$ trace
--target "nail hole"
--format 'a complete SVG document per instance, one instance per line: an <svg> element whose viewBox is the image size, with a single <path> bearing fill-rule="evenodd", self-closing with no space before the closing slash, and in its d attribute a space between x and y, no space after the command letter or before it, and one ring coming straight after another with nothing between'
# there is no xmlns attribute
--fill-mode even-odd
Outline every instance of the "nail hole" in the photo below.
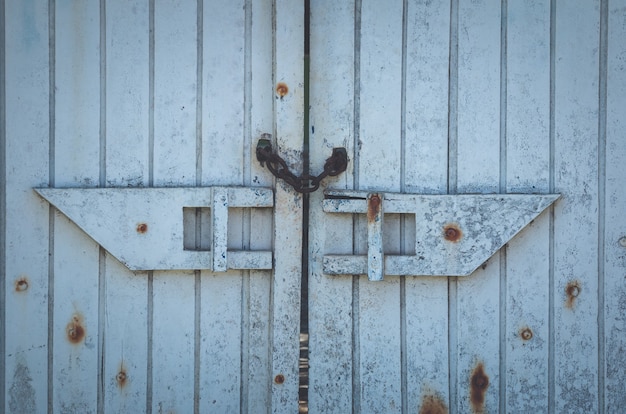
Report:
<svg viewBox="0 0 626 414"><path fill-rule="evenodd" d="M525 328L523 328L520 332L520 336L523 340L527 341L533 338L533 333L531 329L527 327Z"/></svg>
<svg viewBox="0 0 626 414"><path fill-rule="evenodd" d="M143 234L147 232L148 231L148 227L147 223L139 223L136 229L137 233Z"/></svg>
<svg viewBox="0 0 626 414"><path fill-rule="evenodd" d="M29 286L28 279L25 277L21 277L15 281L15 291L18 292L22 292L27 290Z"/></svg>

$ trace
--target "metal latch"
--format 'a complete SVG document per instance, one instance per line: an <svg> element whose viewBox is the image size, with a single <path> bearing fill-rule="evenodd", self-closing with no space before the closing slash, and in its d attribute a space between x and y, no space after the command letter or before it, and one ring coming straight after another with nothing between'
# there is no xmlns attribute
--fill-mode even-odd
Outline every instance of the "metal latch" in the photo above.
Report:
<svg viewBox="0 0 626 414"><path fill-rule="evenodd" d="M64 214L111 254L131 270L162 270L207 269L216 272L223 272L229 269L272 269L272 251L228 250L228 207L250 208L255 207L274 207L273 189L250 187L198 187L193 188L40 188L35 191ZM210 250L184 250L183 208L195 208L209 207L211 219Z"/></svg>
<svg viewBox="0 0 626 414"><path fill-rule="evenodd" d="M356 213L367 214L367 255L325 255L323 262L324 273L332 275L349 274L366 274L371 281L383 280L383 275L464 276L470 275L544 210L561 196L554 194L429 195L328 190L323 205L323 210L328 213ZM385 255L383 247L384 213L406 213L415 215L416 232L415 255Z"/></svg>

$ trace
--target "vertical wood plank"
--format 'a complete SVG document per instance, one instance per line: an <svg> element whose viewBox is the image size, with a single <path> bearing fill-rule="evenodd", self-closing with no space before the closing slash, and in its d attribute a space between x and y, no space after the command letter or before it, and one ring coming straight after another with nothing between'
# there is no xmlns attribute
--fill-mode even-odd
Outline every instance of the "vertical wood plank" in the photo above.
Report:
<svg viewBox="0 0 626 414"><path fill-rule="evenodd" d="M196 155L197 29L196 2L159 2L154 5L154 168L154 186L194 186L196 181ZM195 312L195 282L192 272L169 272L153 272L153 298L152 353L152 412L194 412ZM177 213L182 219L182 211Z"/></svg>
<svg viewBox="0 0 626 414"><path fill-rule="evenodd" d="M556 4L555 80L555 153L554 157L555 191L562 194L562 199L555 206L554 239L554 288L555 408L558 412L578 411L593 412L598 411L598 331L597 327L598 305L598 212L598 142L599 2L580 1Z"/></svg>
<svg viewBox="0 0 626 414"><path fill-rule="evenodd" d="M149 79L149 15L148 4L143 1L121 3L109 2L106 8L106 185L123 187L130 186L144 186L148 184L149 162ZM105 267L105 322L104 364L104 412L146 412L147 366L147 273L134 274L111 256L107 256Z"/></svg>
<svg viewBox="0 0 626 414"><path fill-rule="evenodd" d="M202 118L201 179L202 185L243 185L246 156L244 151L245 40L245 10L243 1L214 1L203 3L202 47ZM201 272L200 355L200 412L240 412L242 371L241 367L242 337L242 300L243 278L242 272L231 271L226 273ZM229 235L228 245L232 248L234 242L243 247L243 213L235 214L231 208L228 220L239 227L238 240ZM215 239L219 226L218 215L229 210L223 206L212 211L214 223L212 230ZM220 260L220 250L213 248L215 271ZM226 238L221 246L226 249Z"/></svg>
<svg viewBox="0 0 626 414"><path fill-rule="evenodd" d="M458 110L457 189L459 193L478 192L482 193L497 192L500 185L500 34L501 21L500 0L483 0L470 3L459 3L458 56ZM457 326L450 326L456 333L458 340L457 365L458 412L482 411L497 411L499 395L499 327L500 256L498 252L486 264L485 268L479 269L467 278L458 278L457 291Z"/></svg>
<svg viewBox="0 0 626 414"><path fill-rule="evenodd" d="M4 19L2 28L5 44L0 45L4 54L2 73L4 77L3 116L3 138L5 162L0 166L3 170L2 199L6 204L1 209L4 214L1 231L3 231L2 277L5 288L1 306L4 310L3 330L4 352L0 357L4 378L1 382L3 399L0 410L6 412L45 412L48 407L48 247L49 228L48 205L34 194L32 187L47 186L49 182L49 55L48 4L43 2L2 1Z"/></svg>
<svg viewBox="0 0 626 414"><path fill-rule="evenodd" d="M405 156L404 191L411 193L439 194L446 192L448 171L448 98L449 76L450 2L417 2L409 1L407 12L406 55ZM448 346L448 281L444 278L407 277L405 281L406 365L406 412L425 412L441 407L449 407ZM420 223L416 224L419 233Z"/></svg>
<svg viewBox="0 0 626 414"><path fill-rule="evenodd" d="M55 13L55 140L55 185L59 187L67 186L86 187L99 185L100 169L100 9L99 3L57 3ZM65 217L56 212L54 227L54 306L53 335L54 353L53 358L54 410L61 412L95 412L97 404L98 356L99 326L98 310L99 250L97 244Z"/></svg>
<svg viewBox="0 0 626 414"><path fill-rule="evenodd" d="M624 166L626 162L626 149L624 133L626 126L624 111L626 104L626 44L621 40L626 38L626 1L609 1L608 18L606 92L606 135L605 152L606 156L605 173L605 240L599 240L604 243L605 252L604 271L604 288L605 296L604 309L605 337L600 339L604 341L605 404L604 408L607 413L616 412L626 406L626 395L623 391L623 386L626 382L626 375L623 369L626 365L626 356L622 350L626 348L626 336L624 332L626 325L626 286L624 282L624 269L626 262L626 221L624 215L626 204L626 194L624 190Z"/></svg>
<svg viewBox="0 0 626 414"><path fill-rule="evenodd" d="M325 214L320 207L323 199L322 190L310 195L309 258L309 391L309 411L322 413L351 412L353 400L353 358L354 349L352 327L352 277L332 277L323 274L322 261L324 253L342 254L352 254L352 221L346 216ZM313 174L319 174L326 159L334 147L345 147L348 152L349 163L348 170L336 178L326 180L321 184L326 188L352 188L354 162L354 68L355 2L315 1L311 3L310 74L310 165Z"/></svg>
<svg viewBox="0 0 626 414"><path fill-rule="evenodd" d="M401 138L402 36L403 2L384 3L366 0L362 2L361 15L360 62L360 95L359 148L357 155L359 159L358 182L360 189L380 189L386 191L399 191L401 184ZM359 281L359 350L361 394L360 408L364 412L400 412L402 403L401 388L401 350L400 279L390 277L379 283L370 282L361 277ZM385 232L391 231L391 227L387 225Z"/></svg>
<svg viewBox="0 0 626 414"><path fill-rule="evenodd" d="M247 43L246 80L247 91L246 102L247 106L246 116L247 124L246 138L249 143L247 149L250 159L250 177L243 177L249 185L272 186L272 178L268 177L253 155L257 139L264 133L273 133L273 69L273 35L273 13L272 0L256 0L245 3L248 9L246 39ZM243 371L247 378L241 378L245 387L242 400L248 404L247 411L252 413L256 410L266 413L270 411L271 403L270 386L271 382L270 335L270 302L273 273L269 271L250 271L249 281L244 288L243 305L248 313L243 340L247 342L247 359L247 365L243 365ZM265 231L251 231L250 249L273 249L272 242L273 210L257 211L253 210L250 215L250 223L266 223Z"/></svg>
<svg viewBox="0 0 626 414"><path fill-rule="evenodd" d="M300 307L302 256L302 197L280 179L276 184L275 196L274 235L274 274L272 290L272 375L275 380L272 385L272 411L276 413L293 413L298 411ZM303 57L304 33L304 3L285 0L276 0L274 4L274 54L275 62L274 89L281 82L287 85L289 93L281 98L276 92L275 99L275 125L276 149L282 155L293 170L301 171L302 167L304 96L304 61Z"/></svg>
<svg viewBox="0 0 626 414"><path fill-rule="evenodd" d="M523 3L508 2L507 12L506 101L506 191L524 193L549 192L550 134L550 4L539 1ZM549 214L545 213L508 244L506 263L506 330L500 333L506 338L506 385L505 396L507 411L539 412L548 408L549 320Z"/></svg>

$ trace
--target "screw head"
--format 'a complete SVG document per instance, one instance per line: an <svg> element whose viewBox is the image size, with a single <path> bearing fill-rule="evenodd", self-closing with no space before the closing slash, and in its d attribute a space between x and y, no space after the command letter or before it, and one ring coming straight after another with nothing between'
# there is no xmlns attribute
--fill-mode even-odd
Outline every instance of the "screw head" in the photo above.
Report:
<svg viewBox="0 0 626 414"><path fill-rule="evenodd" d="M621 247L626 247L626 236L624 236L619 239L619 243Z"/></svg>

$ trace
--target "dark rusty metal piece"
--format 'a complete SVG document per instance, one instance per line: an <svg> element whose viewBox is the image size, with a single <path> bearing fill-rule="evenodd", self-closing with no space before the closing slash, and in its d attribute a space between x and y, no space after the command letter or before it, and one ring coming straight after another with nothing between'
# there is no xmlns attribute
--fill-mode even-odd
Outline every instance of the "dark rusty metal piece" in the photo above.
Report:
<svg viewBox="0 0 626 414"><path fill-rule="evenodd" d="M143 234L147 232L148 230L148 225L145 223L139 223L136 229L137 233Z"/></svg>
<svg viewBox="0 0 626 414"><path fill-rule="evenodd" d="M326 160L323 172L317 176L313 176L308 174L303 174L299 177L292 173L289 169L285 161L277 154L273 152L270 140L266 139L260 139L257 144L256 153L257 159L262 166L266 166L274 176L285 181L294 188L297 192L304 193L312 193L318 189L322 180L328 176L337 176L346 170L348 160L345 148L334 148L331 156Z"/></svg>
<svg viewBox="0 0 626 414"><path fill-rule="evenodd" d="M279 374L275 376L274 381L277 385L280 385L284 383L285 382L285 378L283 374Z"/></svg>
<svg viewBox="0 0 626 414"><path fill-rule="evenodd" d="M277 84L276 91L277 95L281 98L282 98L288 94L289 89L287 85L283 82L281 82Z"/></svg>
<svg viewBox="0 0 626 414"><path fill-rule="evenodd" d="M24 276L23 276L16 280L15 283L15 291L18 292L23 292L27 290L29 286L28 278Z"/></svg>

